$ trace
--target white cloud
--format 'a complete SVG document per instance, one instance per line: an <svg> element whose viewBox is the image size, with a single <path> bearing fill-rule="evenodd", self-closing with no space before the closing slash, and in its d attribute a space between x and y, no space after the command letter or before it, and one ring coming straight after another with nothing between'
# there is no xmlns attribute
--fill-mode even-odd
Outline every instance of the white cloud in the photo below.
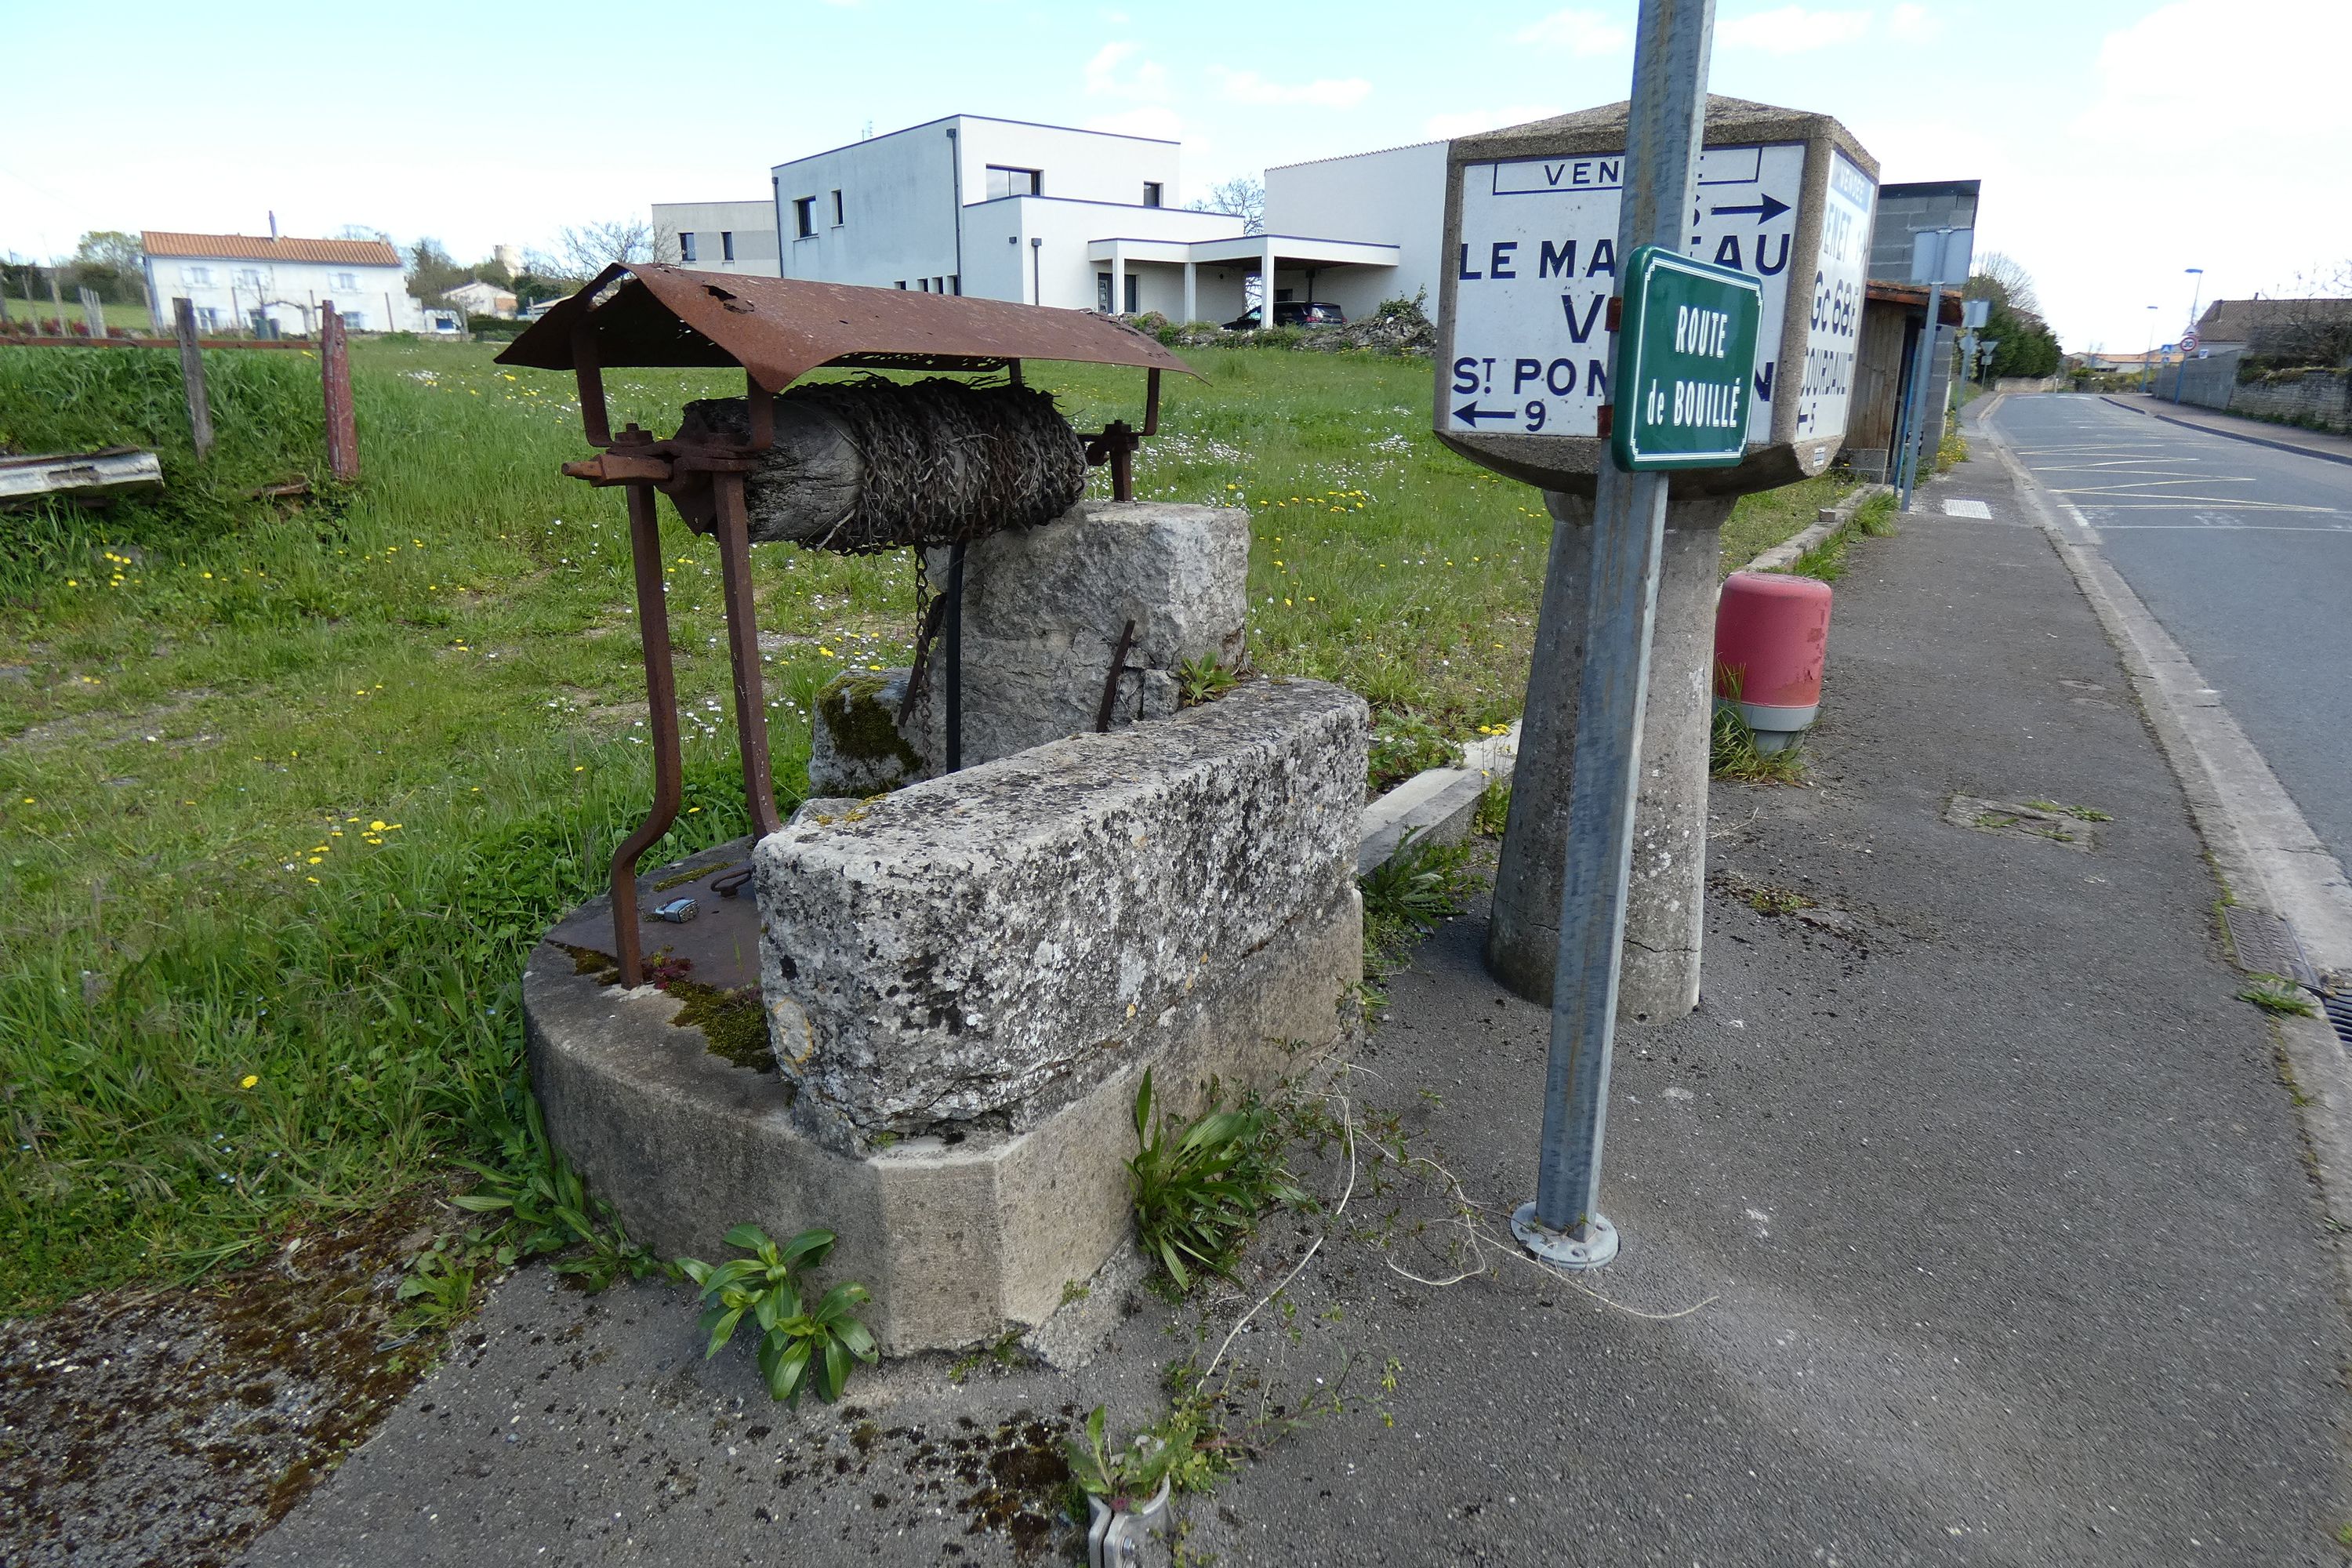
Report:
<svg viewBox="0 0 2352 1568"><path fill-rule="evenodd" d="M1872 16L1867 10L1811 10L1800 5L1786 5L1776 9L1717 22L1714 42L1722 48L1745 48L1782 57L1854 41L1867 33Z"/></svg>
<svg viewBox="0 0 2352 1568"><path fill-rule="evenodd" d="M1122 79L1118 68L1139 53L1141 46L1130 41L1116 41L1104 45L1082 68L1085 93L1091 97L1115 97L1140 102L1163 102L1170 95L1164 68L1150 60L1138 60L1130 72Z"/></svg>
<svg viewBox="0 0 2352 1568"><path fill-rule="evenodd" d="M1234 71L1217 67L1217 74L1223 78L1224 96L1237 101L1264 105L1304 105L1327 108L1350 108L1363 101L1371 92L1371 83L1360 78L1324 79L1304 83L1287 84L1272 81L1251 70Z"/></svg>
<svg viewBox="0 0 2352 1568"><path fill-rule="evenodd" d="M1155 104L1142 106L1107 115L1087 119L1083 129L1184 142L1188 157L1195 153L1199 140L1185 137L1182 119L1173 109Z"/></svg>
<svg viewBox="0 0 2352 1568"><path fill-rule="evenodd" d="M1579 58L1612 54L1629 47L1633 37L1631 30L1597 11L1572 8L1559 11L1531 24L1513 36L1516 42L1548 45L1561 47Z"/></svg>
<svg viewBox="0 0 2352 1568"><path fill-rule="evenodd" d="M1925 42L1939 37L1943 30L1942 20L1932 14L1924 4L1906 3L1895 5L1888 20L1889 31L1896 39L1906 42Z"/></svg>
<svg viewBox="0 0 2352 1568"><path fill-rule="evenodd" d="M1424 121L1424 132L1429 138L1447 140L1553 117L1566 111L1556 106L1518 105L1507 108L1435 114Z"/></svg>
<svg viewBox="0 0 2352 1568"><path fill-rule="evenodd" d="M2093 70L2101 92L2077 129L2119 141L2144 142L2147 123L2124 124L2121 117L2209 110L2212 81L2241 81L2258 93L2266 130L2275 139L2299 130L2343 135L2351 122L2340 80L2343 61L2352 54L2352 9L2338 0L2179 0L2105 36Z"/></svg>

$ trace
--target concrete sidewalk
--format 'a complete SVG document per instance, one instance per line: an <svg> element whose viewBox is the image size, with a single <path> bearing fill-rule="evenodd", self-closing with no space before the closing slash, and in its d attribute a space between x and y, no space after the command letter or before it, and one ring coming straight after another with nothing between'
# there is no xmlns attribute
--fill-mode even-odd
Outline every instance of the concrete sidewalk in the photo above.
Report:
<svg viewBox="0 0 2352 1568"><path fill-rule="evenodd" d="M1162 1364L1211 1359L1243 1312L1324 1238L1287 1291L1232 1338L1233 1419L1264 1451L1213 1493L1182 1504L1188 1552L1238 1563L2336 1563L2346 1521L2347 1336L2337 1259L2267 1022L2234 996L2210 908L2217 895L2183 802L2089 608L1990 459L1940 476L1895 538L1857 542L1839 593L1813 788L1717 788L1706 997L1691 1019L1620 1037L1603 1205L1626 1237L1621 1262L1584 1280L1550 1274L1501 1245L1503 1215L1531 1193L1548 1018L1485 979L1475 910L1423 946L1330 1111L1408 1159L1302 1159L1301 1172L1344 1213L1270 1224L1234 1291L1176 1309L1116 1278L1098 1281L1058 1344L1065 1368L917 1357L859 1381L846 1407L772 1407L741 1353L702 1362L685 1291L643 1286L582 1299L530 1270L499 1289L452 1359L249 1555L254 1563L997 1563L1056 1542L1055 1443L1096 1403L1129 1431L1160 1411ZM2096 807L2067 842L2019 830L1954 797ZM1989 520L1944 516L1944 500L1983 501Z"/></svg>
<svg viewBox="0 0 2352 1568"><path fill-rule="evenodd" d="M2352 464L2352 437L2215 411L2193 405L2177 404L2145 393L2100 395L2110 404L2183 426L2220 434L2260 445Z"/></svg>

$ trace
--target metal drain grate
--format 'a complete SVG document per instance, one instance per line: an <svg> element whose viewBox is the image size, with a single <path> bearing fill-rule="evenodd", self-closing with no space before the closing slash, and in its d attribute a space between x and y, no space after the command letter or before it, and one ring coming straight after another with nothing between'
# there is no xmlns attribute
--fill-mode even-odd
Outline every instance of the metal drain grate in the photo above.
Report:
<svg viewBox="0 0 2352 1568"><path fill-rule="evenodd" d="M2325 1015L2332 1026L2340 1042L2348 1053L2352 1053L2352 994L2324 994L2320 999Z"/></svg>
<svg viewBox="0 0 2352 1568"><path fill-rule="evenodd" d="M2238 964L2249 973L2273 974L2315 991L2321 989L2317 974L2305 955L2291 925L2285 920L2267 912L2234 905L2224 905L2222 912Z"/></svg>

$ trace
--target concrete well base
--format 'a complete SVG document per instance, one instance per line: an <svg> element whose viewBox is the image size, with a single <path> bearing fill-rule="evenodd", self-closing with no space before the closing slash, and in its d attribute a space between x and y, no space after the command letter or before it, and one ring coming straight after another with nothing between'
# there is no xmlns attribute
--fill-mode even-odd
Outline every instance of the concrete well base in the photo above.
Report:
<svg viewBox="0 0 2352 1568"><path fill-rule="evenodd" d="M875 1294L866 1320L887 1353L965 1346L1045 1321L1062 1302L1066 1284L1088 1280L1131 1231L1123 1163L1133 1152L1132 1100L1147 1068L1174 1111L1190 1113L1213 1075L1234 1094L1305 1071L1352 1036L1361 954L1360 902L1351 886L1325 907L1297 915L1266 942L1192 992L1161 1026L1139 1034L1112 1073L1020 1134L975 1131L951 1145L939 1137L916 1137L860 1155L832 1152L793 1127L785 1079L733 1065L711 1052L698 1029L675 1026L678 1000L650 986L625 992L578 973L572 954L548 942L535 949L523 979L530 1068L552 1137L635 1238L664 1257L722 1258L724 1231L749 1219L780 1238L814 1225L837 1232L828 1279L860 1279Z"/></svg>

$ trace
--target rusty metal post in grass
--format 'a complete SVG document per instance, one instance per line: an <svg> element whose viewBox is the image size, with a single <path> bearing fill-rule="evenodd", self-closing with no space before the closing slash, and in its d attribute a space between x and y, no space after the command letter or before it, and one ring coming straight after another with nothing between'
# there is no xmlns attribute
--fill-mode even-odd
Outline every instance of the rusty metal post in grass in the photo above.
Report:
<svg viewBox="0 0 2352 1568"><path fill-rule="evenodd" d="M343 321L331 300L322 302L320 340L326 446L331 477L341 483L354 483L359 476L359 458L351 385L347 339Z"/></svg>
<svg viewBox="0 0 2352 1568"><path fill-rule="evenodd" d="M201 351L199 347L193 302L186 297L173 300L173 316L194 449L199 460L207 458L215 442Z"/></svg>

